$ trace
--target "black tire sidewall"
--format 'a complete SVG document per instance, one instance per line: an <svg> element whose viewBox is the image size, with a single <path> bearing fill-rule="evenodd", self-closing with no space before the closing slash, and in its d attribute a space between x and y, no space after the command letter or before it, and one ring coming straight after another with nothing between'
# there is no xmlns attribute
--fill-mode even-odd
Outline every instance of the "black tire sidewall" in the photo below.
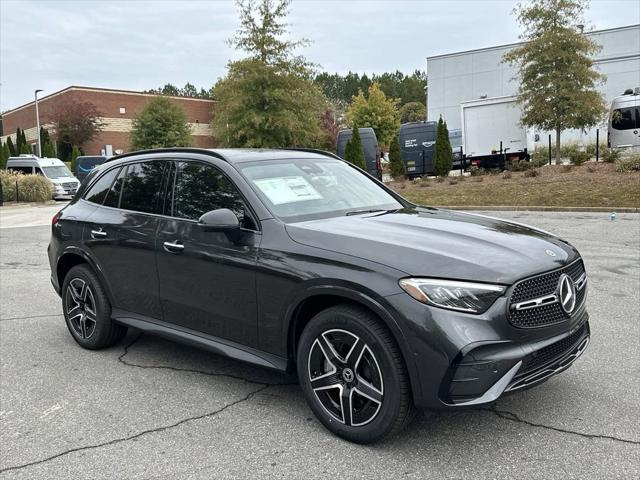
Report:
<svg viewBox="0 0 640 480"><path fill-rule="evenodd" d="M400 386L400 374L393 359L392 348L396 348L370 328L363 316L369 313L338 306L325 310L314 317L305 328L298 343L297 362L298 378L308 404L316 416L326 428L338 435L350 441L358 443L370 443L379 440L388 434L395 426L401 409ZM374 353L382 374L384 385L384 395L381 408L376 417L367 425L355 427L344 425L326 412L317 399L311 387L308 375L308 356L310 348L317 337L322 333L333 328L343 329L353 333L362 339ZM369 315L369 319L375 319L374 315Z"/></svg>
<svg viewBox="0 0 640 480"><path fill-rule="evenodd" d="M80 265L72 268L65 277L63 284L62 291L63 313L68 330L76 342L84 348L93 349L102 348L107 340L110 336L112 327L111 320L111 305L95 273L88 266ZM86 282L90 287L92 291L96 305L96 325L94 333L90 338L86 339L81 338L74 330L71 326L66 309L66 296L69 285L73 279L80 279Z"/></svg>

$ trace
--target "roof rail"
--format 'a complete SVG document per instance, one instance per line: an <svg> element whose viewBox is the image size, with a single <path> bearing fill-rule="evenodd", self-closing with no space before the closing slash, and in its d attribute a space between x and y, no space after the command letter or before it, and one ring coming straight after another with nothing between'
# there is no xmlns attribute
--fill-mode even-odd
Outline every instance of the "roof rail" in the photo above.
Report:
<svg viewBox="0 0 640 480"><path fill-rule="evenodd" d="M167 148L162 148L141 150L125 153L108 158L104 163L110 162L116 160L133 156L156 153L195 153L211 155L223 161L228 162L227 158L215 151L207 149L191 147L171 147Z"/></svg>
<svg viewBox="0 0 640 480"><path fill-rule="evenodd" d="M295 147L286 147L284 148L280 148L280 150L299 151L301 152L314 153L322 155L343 161L345 160L336 154L324 150L311 148Z"/></svg>

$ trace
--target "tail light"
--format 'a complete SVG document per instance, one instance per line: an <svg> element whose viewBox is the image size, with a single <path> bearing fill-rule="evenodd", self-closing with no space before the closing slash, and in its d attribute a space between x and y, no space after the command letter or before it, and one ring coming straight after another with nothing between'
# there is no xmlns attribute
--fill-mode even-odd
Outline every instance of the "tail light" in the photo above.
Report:
<svg viewBox="0 0 640 480"><path fill-rule="evenodd" d="M61 210L54 215L52 219L52 226L55 226L59 221L62 216L62 210Z"/></svg>

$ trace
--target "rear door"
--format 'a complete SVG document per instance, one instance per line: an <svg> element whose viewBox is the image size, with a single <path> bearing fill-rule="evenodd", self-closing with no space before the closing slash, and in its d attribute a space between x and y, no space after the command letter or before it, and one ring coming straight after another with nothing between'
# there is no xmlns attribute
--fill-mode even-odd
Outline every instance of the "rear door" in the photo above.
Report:
<svg viewBox="0 0 640 480"><path fill-rule="evenodd" d="M84 240L103 272L113 296L114 308L146 316L157 319L161 318L158 281L155 256L155 237L164 198L164 191L169 162L162 160L150 160L125 165L121 168L99 207L89 216L83 234ZM93 188L87 194L88 201ZM101 200L97 196L96 203Z"/></svg>
<svg viewBox="0 0 640 480"><path fill-rule="evenodd" d="M168 208L159 225L156 247L161 300L164 320L177 326L252 346L257 346L257 314L255 269L261 235L257 230L257 222L250 212L242 195L234 184L221 169L207 162L186 160L174 162L173 196L168 197ZM206 232L199 227L198 220L204 213L221 208L228 208L238 216L242 229L238 232Z"/></svg>

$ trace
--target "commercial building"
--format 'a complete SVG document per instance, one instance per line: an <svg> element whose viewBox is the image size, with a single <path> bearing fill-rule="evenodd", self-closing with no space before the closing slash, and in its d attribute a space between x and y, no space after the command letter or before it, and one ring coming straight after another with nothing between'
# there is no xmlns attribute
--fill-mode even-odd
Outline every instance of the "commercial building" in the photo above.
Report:
<svg viewBox="0 0 640 480"><path fill-rule="evenodd" d="M85 154L94 155L103 153L110 154L117 154L129 151L129 136L134 118L155 95L131 91L75 86L71 86L38 99L38 106L41 126L51 130L52 126L51 121L55 112L73 102L91 102L101 114L100 120L103 124L103 129L96 137L82 146ZM169 99L184 111L191 128L193 145L206 148L216 146L209 126L215 102L209 99L168 96ZM3 131L2 142L11 137L15 142L17 129L25 130L26 141L33 144L37 143L35 101L2 113Z"/></svg>
<svg viewBox="0 0 640 480"><path fill-rule="evenodd" d="M428 120L436 120L441 116L447 121L449 129L462 129L462 110L465 105L472 105L483 99L483 103L500 102L513 102L515 107L515 97L518 87L517 70L508 64L502 63L502 58L504 54L520 44L511 44L473 50L427 57L427 69L429 86L428 93ZM600 90L607 102L620 95L627 89L640 86L640 24L585 33L603 48L594 58L595 67L607 77ZM563 140L588 141L595 139L595 128L588 131L570 131L563 135ZM547 132L531 132L537 134L538 141L545 142ZM606 139L606 127L601 124L601 139Z"/></svg>

